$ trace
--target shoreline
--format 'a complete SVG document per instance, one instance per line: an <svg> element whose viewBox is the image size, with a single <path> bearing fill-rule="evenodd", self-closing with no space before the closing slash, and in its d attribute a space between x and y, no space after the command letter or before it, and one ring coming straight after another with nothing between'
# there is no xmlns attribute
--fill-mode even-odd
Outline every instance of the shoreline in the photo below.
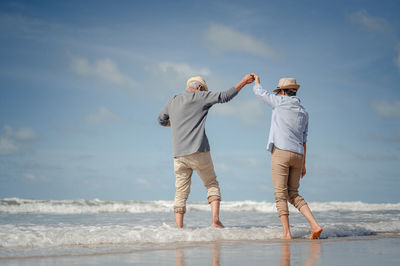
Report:
<svg viewBox="0 0 400 266"><path fill-rule="evenodd" d="M311 240L300 238L289 240L274 239L268 240L228 240L205 242L179 242L164 244L149 244L117 246L75 246L74 250L79 250L84 253L61 254L6 257L0 258L1 263L12 265L30 263L45 265L66 265L72 262L76 264L91 264L94 259L98 265L108 265L111 261L117 261L117 265L132 265L131 260L147 261L149 265L159 265L161 256L161 265L165 261L169 265L185 265L185 260L194 262L199 260L210 261L226 260L231 261L228 265L241 265L236 262L244 260L255 265L266 259L279 262L283 265L291 265L283 262L290 260L324 260L329 257L328 262L324 261L323 265L334 265L331 259L337 254L349 253L354 258L357 252L353 255L352 251L357 250L363 253L363 250L375 250L374 261L378 258L385 259L391 259L400 262L397 251L400 247L400 234L378 234L377 235L354 237L338 237L325 239ZM364 254L359 259L373 256ZM378 249L385 249L387 254L381 251ZM220 265L213 262L213 265ZM306 265L315 265L311 263Z"/></svg>

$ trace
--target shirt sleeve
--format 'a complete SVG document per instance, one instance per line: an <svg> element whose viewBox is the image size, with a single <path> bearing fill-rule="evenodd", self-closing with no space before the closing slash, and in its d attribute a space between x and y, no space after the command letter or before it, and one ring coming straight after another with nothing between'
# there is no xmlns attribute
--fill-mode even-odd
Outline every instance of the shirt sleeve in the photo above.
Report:
<svg viewBox="0 0 400 266"><path fill-rule="evenodd" d="M169 113L168 111L169 105L172 99L170 100L169 100L160 113L158 117L158 123L163 126L167 126L169 121Z"/></svg>
<svg viewBox="0 0 400 266"><path fill-rule="evenodd" d="M206 101L207 105L211 107L213 105L217 103L224 103L228 102L232 99L238 94L238 90L234 87L231 88L225 91L219 92L205 92L206 94Z"/></svg>
<svg viewBox="0 0 400 266"><path fill-rule="evenodd" d="M255 86L254 84L253 90L254 94L259 98L265 103L271 106L271 107L275 107L279 105L280 101L280 97L273 94L263 89L261 85L260 84L256 84Z"/></svg>

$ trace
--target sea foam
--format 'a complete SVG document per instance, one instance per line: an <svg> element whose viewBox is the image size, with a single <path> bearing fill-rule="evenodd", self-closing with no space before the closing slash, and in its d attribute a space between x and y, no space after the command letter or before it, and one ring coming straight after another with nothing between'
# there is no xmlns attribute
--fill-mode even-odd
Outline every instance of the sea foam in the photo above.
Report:
<svg viewBox="0 0 400 266"><path fill-rule="evenodd" d="M184 242L234 241L243 240L264 240L277 239L281 234L281 228L276 226L274 227L230 227L222 229L216 229L211 227L178 229L174 226L164 224L161 226L135 226L113 225L73 226L69 225L65 226L21 226L9 225L0 227L0 247L5 248L39 248L82 245L86 246L107 245L129 245L150 243L154 244ZM395 225L388 223L380 223L373 225L362 224L358 225L346 224L324 225L324 231L321 238L336 237L372 235L381 232L387 232L388 225L393 231L400 232L400 227L398 223ZM298 226L292 229L293 236L297 238L305 238L309 233L309 228L305 226Z"/></svg>
<svg viewBox="0 0 400 266"><path fill-rule="evenodd" d="M8 198L0 200L0 213L11 213L16 214L20 213L55 214L82 214L86 213L90 214L97 213L138 213L171 212L173 205L173 201L135 201L131 200L123 201L109 201L96 199L90 200L79 199L69 200L35 200L15 198ZM353 202L312 202L308 204L314 212L345 211L381 211L385 210L388 211L392 210L396 211L400 210L400 203L375 203ZM220 210L228 212L246 212L269 213L276 212L275 203L260 201L262 202L252 201L222 201ZM209 205L205 202L188 202L187 207L187 211L209 211ZM290 205L291 211L295 210Z"/></svg>

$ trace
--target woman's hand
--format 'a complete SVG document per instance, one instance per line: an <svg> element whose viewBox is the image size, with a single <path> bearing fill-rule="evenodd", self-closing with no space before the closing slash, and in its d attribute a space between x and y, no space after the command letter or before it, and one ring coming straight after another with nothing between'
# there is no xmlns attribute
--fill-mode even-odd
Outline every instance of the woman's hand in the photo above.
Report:
<svg viewBox="0 0 400 266"><path fill-rule="evenodd" d="M251 74L253 77L255 81L256 86L258 84L260 84L260 79L258 75L254 73L251 73Z"/></svg>
<svg viewBox="0 0 400 266"><path fill-rule="evenodd" d="M306 174L306 169L305 164L302 168L301 178L303 178Z"/></svg>

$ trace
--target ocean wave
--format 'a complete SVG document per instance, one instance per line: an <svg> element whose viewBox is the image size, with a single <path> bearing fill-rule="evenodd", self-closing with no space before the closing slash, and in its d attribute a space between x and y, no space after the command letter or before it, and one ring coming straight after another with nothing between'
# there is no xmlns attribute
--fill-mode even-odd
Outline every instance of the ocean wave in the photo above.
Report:
<svg viewBox="0 0 400 266"><path fill-rule="evenodd" d="M140 226L112 225L74 226L70 225L56 226L46 226L42 225L20 226L8 224L0 226L0 247L5 248L41 248L83 245L87 246L94 245L128 245L152 243L199 242L222 241L253 240L266 240L277 239L281 234L281 228L277 226L273 227L230 227L222 229L217 229L209 227L199 228L190 228L178 229L174 226L164 224L161 226ZM394 233L400 232L400 224L397 222L381 222L373 224L328 224L324 225L324 231L320 238L359 236L371 235L379 233L388 233L388 228ZM309 233L309 228L305 226L296 226L292 228L292 233L295 238L306 238Z"/></svg>
<svg viewBox="0 0 400 266"><path fill-rule="evenodd" d="M35 200L15 198L5 198L0 201L0 213L10 213L14 214L23 213L52 214L73 214L96 213L141 213L170 212L173 208L173 201L135 201L131 200L121 201L109 201L96 199L90 200L79 199L69 200ZM392 210L396 211L400 211L400 203L375 203L353 202L312 202L308 204L314 212L341 211L388 211ZM270 213L276 212L275 203L260 201L223 201L221 204L221 210L225 212L247 212ZM187 211L209 211L209 205L205 202L188 202L187 207ZM291 205L289 208L293 211L294 209Z"/></svg>

